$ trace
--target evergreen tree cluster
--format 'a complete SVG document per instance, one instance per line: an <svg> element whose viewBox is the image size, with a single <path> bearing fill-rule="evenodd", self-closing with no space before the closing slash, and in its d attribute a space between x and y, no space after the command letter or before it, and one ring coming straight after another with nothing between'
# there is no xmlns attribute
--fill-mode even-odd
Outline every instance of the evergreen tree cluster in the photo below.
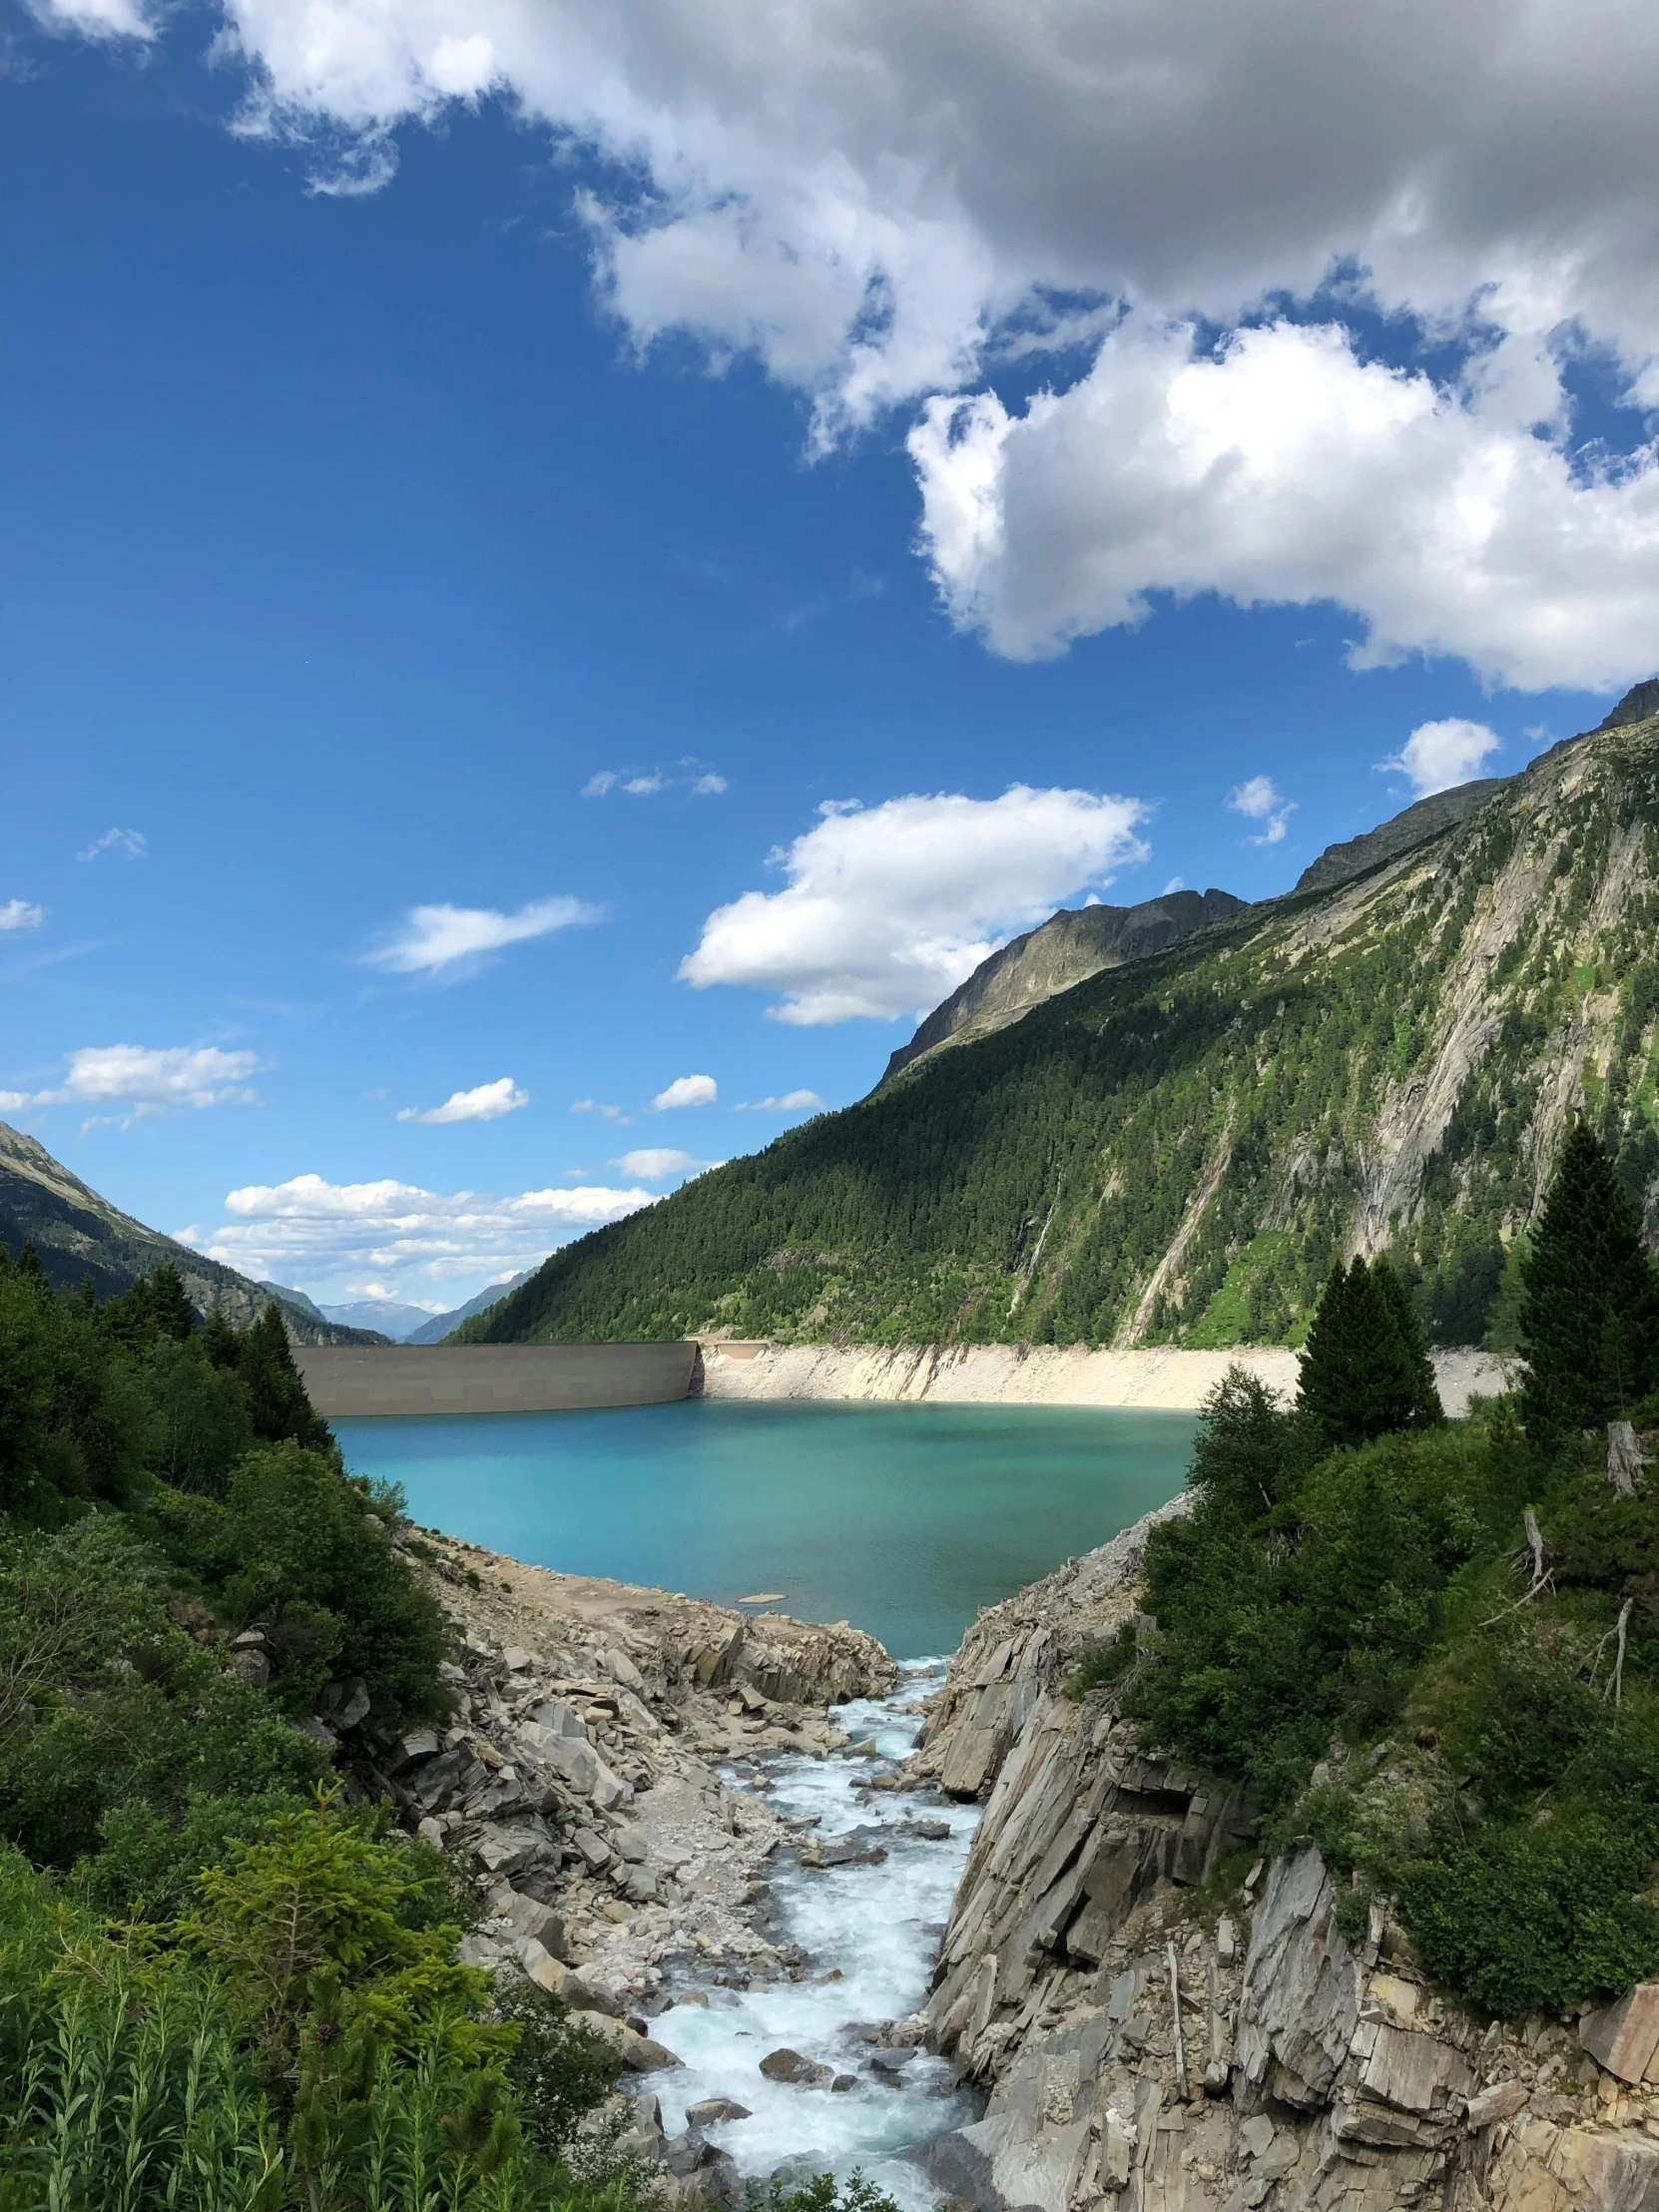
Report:
<svg viewBox="0 0 1659 2212"><path fill-rule="evenodd" d="M1659 1850L1659 1479L1625 1495L1609 1481L1605 1421L1627 1416L1652 1444L1659 1431L1659 1356L1654 1343L1655 1275L1610 1159L1582 1123L1565 1145L1530 1245L1523 1318L1530 1369L1523 1387L1453 1423L1443 1419L1419 1334L1386 1261L1334 1269L1311 1332L1297 1404L1285 1407L1254 1376L1235 1368L1206 1406L1192 1462L1192 1512L1157 1528L1147 1546L1146 1618L1077 1670L1075 1694L1108 1685L1145 1734L1203 1769L1237 1779L1264 1817L1270 1848L1311 1834L1343 1882L1343 1909L1360 1935L1374 1897L1390 1900L1430 1975L1487 2014L1559 2013L1659 1973L1659 1916L1650 1881ZM1537 1589L1522 1516L1530 1507L1546 1548L1548 1580ZM1608 1654L1623 1629L1619 1672Z"/></svg>

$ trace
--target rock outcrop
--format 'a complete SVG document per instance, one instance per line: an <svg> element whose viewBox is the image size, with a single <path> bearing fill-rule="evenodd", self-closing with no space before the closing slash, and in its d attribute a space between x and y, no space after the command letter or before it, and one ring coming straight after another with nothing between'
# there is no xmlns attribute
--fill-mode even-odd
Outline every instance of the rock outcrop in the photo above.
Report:
<svg viewBox="0 0 1659 2212"><path fill-rule="evenodd" d="M929 2040L986 2092L985 2116L933 2145L929 2169L939 2191L988 2212L1382 2212L1418 2206L1456 2212L1659 2212L1659 1985L1583 2022L1481 2028L1425 1984L1402 1934L1377 1909L1350 1939L1331 1875L1314 1846L1235 1872L1254 1850L1249 1810L1238 1797L1140 1743L1103 1692L1073 1701L1061 1687L1076 1658L1130 1617L1149 1518L1127 1534L979 1617L931 1717L911 1772L985 1801L985 1815L952 1910L928 2006Z"/></svg>

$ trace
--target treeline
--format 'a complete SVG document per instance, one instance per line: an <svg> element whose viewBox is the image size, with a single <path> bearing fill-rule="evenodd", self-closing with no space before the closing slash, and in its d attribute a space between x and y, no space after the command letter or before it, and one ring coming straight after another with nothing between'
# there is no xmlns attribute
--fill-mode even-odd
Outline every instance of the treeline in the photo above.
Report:
<svg viewBox="0 0 1659 2212"><path fill-rule="evenodd" d="M1198 1345L1302 1342L1333 1258L1350 1246L1359 1194L1414 1096L1449 1083L1457 1100L1437 1147L1391 1201L1390 1258L1432 1343L1513 1347L1523 1229L1537 1204L1535 1142L1565 1073L1582 1084L1587 1112L1627 1191L1641 1201L1659 1180L1659 745L1651 731L1584 740L1585 777L1570 795L1519 779L1462 838L1381 888L1288 901L1081 984L995 1036L942 1052L850 1109L822 1117L553 1256L528 1284L458 1333L464 1342L660 1338L713 1330L793 1341L1111 1343L1180 1235L1183 1259L1149 1314L1146 1341ZM1536 886L1495 932L1494 883L1517 855Z"/></svg>
<svg viewBox="0 0 1659 2212"><path fill-rule="evenodd" d="M600 2124L619 2075L612 2048L526 1980L504 1989L455 1954L479 1908L437 1851L402 1834L331 1753L330 1714L383 1737L448 1715L446 1621L395 1540L400 1494L350 1477L305 1393L275 1311L244 1330L198 1317L166 1268L111 1299L56 1292L27 1247L19 1264L0 1257L0 2206L25 2212L645 2212L647 2178L615 2156L616 2127ZM781 2212L838 2212L833 2184L772 2197ZM882 2212L866 2190L855 2212Z"/></svg>
<svg viewBox="0 0 1659 2212"><path fill-rule="evenodd" d="M1595 1136L1580 1123L1566 1147L1523 1272L1520 1317L1529 1369L1523 1388L1451 1424L1443 1420L1413 1319L1386 1262L1332 1275L1310 1337L1297 1404L1286 1408L1244 1371L1235 1369L1207 1408L1194 1454L1191 1515L1158 1528L1148 1545L1145 1616L1078 1669L1076 1694L1108 1684L1148 1737L1245 1786L1276 1849L1311 1835L1342 1882L1339 1916L1351 1936L1364 1935L1375 1902L1396 1914L1428 1973L1487 2014L1557 2013L1659 1973L1659 1918L1650 1881L1659 1850L1659 1469L1650 1468L1659 1431L1659 1273L1643 1248L1636 1216Z"/></svg>

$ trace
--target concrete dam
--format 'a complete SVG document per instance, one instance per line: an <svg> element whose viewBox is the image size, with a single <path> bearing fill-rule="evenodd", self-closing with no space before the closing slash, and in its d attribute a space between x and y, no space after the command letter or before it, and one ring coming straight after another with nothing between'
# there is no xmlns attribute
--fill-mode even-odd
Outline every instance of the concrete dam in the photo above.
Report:
<svg viewBox="0 0 1659 2212"><path fill-rule="evenodd" d="M293 1347L293 1356L313 1405L325 1418L496 1412L524 1412L645 1405L685 1399L701 1390L700 1346L689 1341L498 1346L368 1347Z"/></svg>

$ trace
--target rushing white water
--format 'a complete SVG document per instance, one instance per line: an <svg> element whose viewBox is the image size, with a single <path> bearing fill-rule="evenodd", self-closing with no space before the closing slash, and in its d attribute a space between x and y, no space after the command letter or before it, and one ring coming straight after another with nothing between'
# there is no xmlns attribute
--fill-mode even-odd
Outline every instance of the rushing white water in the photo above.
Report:
<svg viewBox="0 0 1659 2212"><path fill-rule="evenodd" d="M811 1871L782 1851L770 1877L775 1939L811 1954L804 1978L740 1991L699 1983L708 2006L677 2002L652 2028L686 2063L652 2079L669 2133L683 2128L686 2106L719 2094L750 2107L751 2117L705 2129L710 2140L731 2153L745 2177L765 2178L780 2166L847 2175L855 2166L904 2206L922 2212L934 2197L916 2157L936 2135L972 2116L967 2098L949 2091L947 2064L920 2050L902 2068L902 2081L890 2086L871 2069L871 2059L893 2055L870 2044L857 2029L913 2014L924 1998L939 1938L978 1818L977 1808L937 1803L915 1792L861 1795L855 1785L912 1749L921 1724L913 1707L943 1681L943 1661L906 1663L891 1699L847 1704L834 1715L856 1743L873 1737L875 1756L811 1759L783 1756L763 1763L769 1802L791 1818L818 1817L816 1835L827 1839L854 1832L887 1851L885 1861ZM839 2091L774 2082L759 2071L762 2058L782 2046L857 2079L856 2087ZM947 1822L948 1838L925 1841L908 1827L917 1820Z"/></svg>

